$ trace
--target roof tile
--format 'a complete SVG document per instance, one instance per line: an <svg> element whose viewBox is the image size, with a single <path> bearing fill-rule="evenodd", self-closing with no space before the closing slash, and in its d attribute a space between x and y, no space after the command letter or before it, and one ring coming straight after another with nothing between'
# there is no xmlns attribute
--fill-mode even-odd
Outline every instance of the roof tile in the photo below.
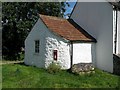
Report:
<svg viewBox="0 0 120 90"><path fill-rule="evenodd" d="M56 17L43 15L40 14L40 17L45 24L48 28L50 30L51 30L57 34L68 40L73 41L90 41L91 42L96 41L94 38L83 29L78 25L71 19L67 19L69 20L65 19Z"/></svg>

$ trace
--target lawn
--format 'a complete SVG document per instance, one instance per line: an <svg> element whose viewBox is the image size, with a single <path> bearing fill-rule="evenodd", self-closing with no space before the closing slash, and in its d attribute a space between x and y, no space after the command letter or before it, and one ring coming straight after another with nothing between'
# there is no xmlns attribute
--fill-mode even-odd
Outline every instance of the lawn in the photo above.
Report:
<svg viewBox="0 0 120 90"><path fill-rule="evenodd" d="M28 66L17 64L9 64L5 65L2 65L2 82L3 88L118 88L120 84L120 76L118 76L96 69L96 73L91 75L76 75L66 71L61 71L55 74L51 74L46 71L45 69L41 69L36 67Z"/></svg>

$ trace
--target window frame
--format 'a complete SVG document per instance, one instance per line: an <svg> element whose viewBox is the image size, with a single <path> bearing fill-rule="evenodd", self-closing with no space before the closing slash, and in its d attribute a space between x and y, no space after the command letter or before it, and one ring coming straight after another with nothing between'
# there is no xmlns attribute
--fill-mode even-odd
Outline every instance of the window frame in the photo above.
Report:
<svg viewBox="0 0 120 90"><path fill-rule="evenodd" d="M34 52L38 54L39 54L40 50L39 51L40 44L40 40L36 40L34 41L35 47Z"/></svg>

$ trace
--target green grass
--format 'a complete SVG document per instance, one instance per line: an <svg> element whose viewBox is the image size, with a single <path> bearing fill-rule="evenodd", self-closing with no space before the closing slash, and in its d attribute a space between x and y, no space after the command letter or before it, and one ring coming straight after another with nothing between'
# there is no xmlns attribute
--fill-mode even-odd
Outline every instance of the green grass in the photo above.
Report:
<svg viewBox="0 0 120 90"><path fill-rule="evenodd" d="M10 64L8 65L3 65L2 68L2 87L5 88L118 88L120 84L120 76L118 76L104 72L100 70L96 69L96 73L91 75L75 75L66 71L60 71L59 73L53 74L48 73L45 69L41 69L36 67L22 65L16 64Z"/></svg>

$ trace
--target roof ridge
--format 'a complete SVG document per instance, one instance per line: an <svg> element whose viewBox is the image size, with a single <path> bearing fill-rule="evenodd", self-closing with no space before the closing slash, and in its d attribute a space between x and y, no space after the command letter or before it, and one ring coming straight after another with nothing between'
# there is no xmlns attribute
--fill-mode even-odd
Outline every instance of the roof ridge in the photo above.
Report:
<svg viewBox="0 0 120 90"><path fill-rule="evenodd" d="M47 15L39 14L40 17L49 17L50 19L59 20L67 20L67 19L60 17L55 16L51 16Z"/></svg>

